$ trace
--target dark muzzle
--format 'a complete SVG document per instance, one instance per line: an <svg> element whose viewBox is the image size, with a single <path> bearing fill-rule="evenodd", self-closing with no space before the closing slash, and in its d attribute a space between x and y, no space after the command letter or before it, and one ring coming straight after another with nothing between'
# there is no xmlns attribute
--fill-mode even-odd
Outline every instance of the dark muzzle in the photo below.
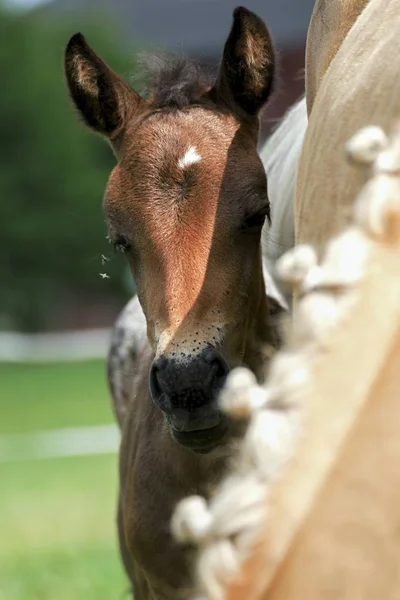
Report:
<svg viewBox="0 0 400 600"><path fill-rule="evenodd" d="M215 447L224 435L226 430L226 422L218 408L217 402L218 394L223 385L229 370L226 362L221 354L215 348L209 347L191 359L179 361L162 357L152 363L149 381L151 395L156 405L163 411L170 426L172 434L178 442L195 450L205 452Z"/></svg>

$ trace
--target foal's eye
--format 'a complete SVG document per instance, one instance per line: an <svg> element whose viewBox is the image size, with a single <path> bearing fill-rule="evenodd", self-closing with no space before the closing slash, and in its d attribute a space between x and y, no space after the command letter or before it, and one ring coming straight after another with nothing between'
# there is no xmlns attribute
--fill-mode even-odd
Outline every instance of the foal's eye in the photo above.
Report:
<svg viewBox="0 0 400 600"><path fill-rule="evenodd" d="M117 251L125 252L129 250L131 246L130 242L129 241L125 236L119 235L114 239L113 243L114 249Z"/></svg>
<svg viewBox="0 0 400 600"><path fill-rule="evenodd" d="M255 229L262 228L264 224L266 218L270 219L270 205L266 205L260 210L246 217L243 224L243 229Z"/></svg>

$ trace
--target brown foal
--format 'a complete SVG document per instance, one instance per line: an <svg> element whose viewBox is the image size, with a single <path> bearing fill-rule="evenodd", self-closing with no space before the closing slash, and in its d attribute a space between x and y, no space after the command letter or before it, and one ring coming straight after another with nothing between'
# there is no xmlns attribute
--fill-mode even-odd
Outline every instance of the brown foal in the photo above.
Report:
<svg viewBox="0 0 400 600"><path fill-rule="evenodd" d="M190 556L173 542L169 530L170 515L179 498L196 491L206 495L210 484L220 476L233 427L219 411L217 397L230 368L245 364L261 379L264 371L265 347L277 346L275 331L271 324L263 274L260 239L264 222L270 220L266 176L257 151L260 110L270 96L274 77L275 57L270 35L262 20L244 8L236 8L217 75L212 77L187 61L176 61L164 66L150 84L146 98L139 95L97 56L80 33L72 37L66 49L65 71L71 97L88 126L108 139L118 160L107 184L104 203L110 239L127 257L137 288L137 299L131 302L116 326L109 362L109 374L115 408L122 432L120 459L119 533L121 552L136 600L176 599L180 591L191 586Z"/></svg>

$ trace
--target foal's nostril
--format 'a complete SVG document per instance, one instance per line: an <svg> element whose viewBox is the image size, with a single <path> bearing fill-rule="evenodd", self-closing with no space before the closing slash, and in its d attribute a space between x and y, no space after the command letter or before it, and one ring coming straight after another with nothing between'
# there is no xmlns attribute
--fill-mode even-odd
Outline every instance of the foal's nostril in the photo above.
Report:
<svg viewBox="0 0 400 600"><path fill-rule="evenodd" d="M167 362L165 358L162 357L158 360L153 362L150 370L149 379L149 384L151 396L155 400L159 399L162 394L162 392L158 378L158 373L166 366Z"/></svg>
<svg viewBox="0 0 400 600"><path fill-rule="evenodd" d="M217 379L223 377L227 375L229 371L229 367L221 354L217 350L210 346L205 349L203 355L204 361L210 365L212 369L213 377Z"/></svg>
<svg viewBox="0 0 400 600"><path fill-rule="evenodd" d="M168 360L163 356L161 356L158 360L154 362L154 366L158 369L157 370L161 371L166 368L168 364Z"/></svg>

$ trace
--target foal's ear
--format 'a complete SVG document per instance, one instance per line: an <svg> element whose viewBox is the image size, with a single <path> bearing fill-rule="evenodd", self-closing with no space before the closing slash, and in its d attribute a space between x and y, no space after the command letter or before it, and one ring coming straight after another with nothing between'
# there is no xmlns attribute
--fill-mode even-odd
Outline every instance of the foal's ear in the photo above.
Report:
<svg viewBox="0 0 400 600"><path fill-rule="evenodd" d="M217 98L239 108L249 115L256 115L270 96L274 80L275 68L275 54L270 33L262 20L252 12L243 7L237 7L233 13L233 24L225 45L216 83L213 90Z"/></svg>
<svg viewBox="0 0 400 600"><path fill-rule="evenodd" d="M141 98L125 81L109 68L106 64L93 50L86 41L83 35L79 33L71 38L66 48L64 65L67 82L71 98L88 126L111 140L115 139L125 126L127 121L139 108L142 102Z"/></svg>

